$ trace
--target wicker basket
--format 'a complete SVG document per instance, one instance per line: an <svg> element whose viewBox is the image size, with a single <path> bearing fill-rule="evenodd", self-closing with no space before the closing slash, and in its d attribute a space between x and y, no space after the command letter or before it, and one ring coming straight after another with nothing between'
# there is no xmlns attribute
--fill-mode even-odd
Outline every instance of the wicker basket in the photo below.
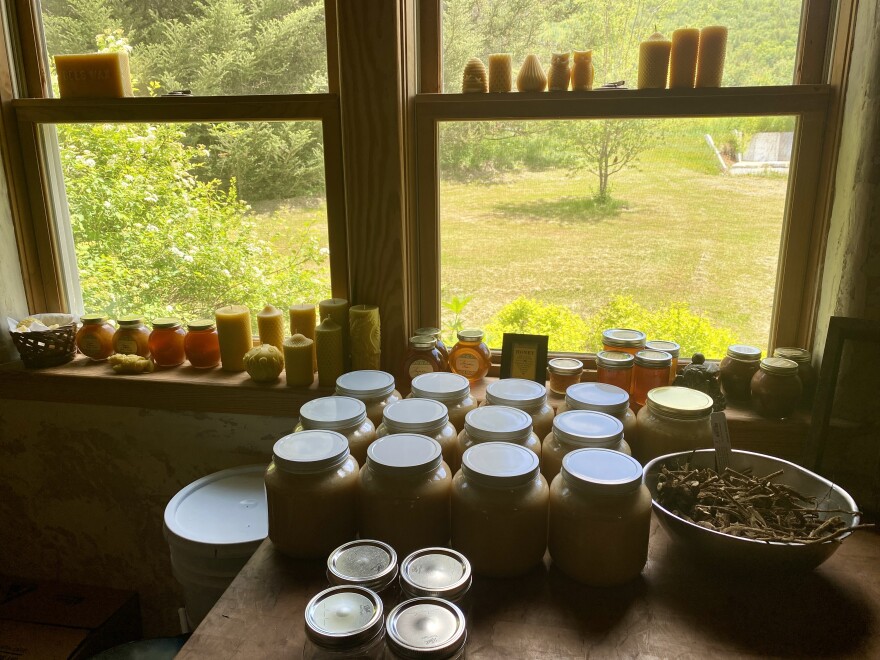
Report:
<svg viewBox="0 0 880 660"><path fill-rule="evenodd" d="M57 328L43 331L21 332L10 331L10 335L25 367L30 368L43 368L60 365L70 361L74 358L76 350L75 343L77 324L71 315L64 315L66 319L58 319L59 314L43 315L37 314L32 316L43 321L43 317L51 317L46 319L50 325L56 323L60 320L67 320L65 324Z"/></svg>

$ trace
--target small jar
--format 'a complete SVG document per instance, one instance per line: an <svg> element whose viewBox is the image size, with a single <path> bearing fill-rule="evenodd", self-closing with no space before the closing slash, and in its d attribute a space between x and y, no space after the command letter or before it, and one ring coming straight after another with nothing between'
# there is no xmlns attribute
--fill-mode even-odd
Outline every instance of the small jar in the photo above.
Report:
<svg viewBox="0 0 880 660"><path fill-rule="evenodd" d="M746 345L732 345L727 348L727 353L720 363L720 379L725 396L732 401L748 401L750 396L751 379L759 369L762 352L758 348Z"/></svg>
<svg viewBox="0 0 880 660"><path fill-rule="evenodd" d="M618 387L630 394L632 393L632 385L634 361L634 356L628 353L616 351L601 351L596 355L597 373L597 381Z"/></svg>
<svg viewBox="0 0 880 660"><path fill-rule="evenodd" d="M633 372L633 384L631 396L632 406L636 413L645 403L648 392L655 388L669 385L669 378L672 358L670 354L660 351L643 350L638 352L635 357L635 364Z"/></svg>
<svg viewBox="0 0 880 660"><path fill-rule="evenodd" d="M273 457L265 476L268 515L269 537L278 551L295 558L324 558L333 549L354 538L356 533L355 503L358 465L351 455L345 437L333 431L301 431L287 435L276 442L273 448Z"/></svg>
<svg viewBox="0 0 880 660"><path fill-rule="evenodd" d="M472 570L469 560L461 553L455 550L443 547L429 547L416 550L403 559L400 566L401 599L422 598L439 598L456 605L468 616L471 602L470 593L472 583Z"/></svg>
<svg viewBox="0 0 880 660"><path fill-rule="evenodd" d="M436 373L417 376L412 382L412 390L409 397L430 399L444 404L447 408L450 422L456 430L462 430L466 414L478 406L477 401L470 393L470 383L467 378L458 374L450 373Z"/></svg>
<svg viewBox="0 0 880 660"><path fill-rule="evenodd" d="M404 358L404 373L409 381L421 374L444 371L442 357L436 346L436 341L432 336L419 335L409 338L409 348Z"/></svg>
<svg viewBox="0 0 880 660"><path fill-rule="evenodd" d="M530 380L514 378L509 378L496 381L488 385L486 389L486 405L504 405L520 409L532 417L533 431L539 438L543 438L551 430L554 414L553 408L547 403L547 389L542 385Z"/></svg>
<svg viewBox="0 0 880 660"><path fill-rule="evenodd" d="M780 357L792 360L798 364L798 375L801 381L803 389L801 400L801 405L808 408L812 405L818 379L816 371L812 364L812 357L810 352L805 349L792 347L775 348L773 355L775 357Z"/></svg>
<svg viewBox="0 0 880 660"><path fill-rule="evenodd" d="M336 395L358 399L364 403L368 419L377 427L381 424L385 407L401 399L401 395L395 388L394 377L390 374L382 371L372 370L361 370L346 373L338 377L336 383Z"/></svg>
<svg viewBox="0 0 880 660"><path fill-rule="evenodd" d="M129 316L122 316L117 319L118 327L113 336L113 348L115 353L122 354L132 354L144 357L151 357L148 342L150 331L145 327L143 317L133 315Z"/></svg>
<svg viewBox="0 0 880 660"><path fill-rule="evenodd" d="M680 353L680 345L676 342L665 340L652 340L646 342L646 349L649 350L665 352L669 354L672 359L670 370L669 384L671 385L678 373L678 365Z"/></svg>
<svg viewBox="0 0 880 660"><path fill-rule="evenodd" d="M449 366L452 371L466 377L472 383L480 380L487 374L491 364L491 355L488 347L483 341L484 334L482 330L468 329L457 332L458 341L450 353L449 360Z"/></svg>
<svg viewBox="0 0 880 660"><path fill-rule="evenodd" d="M617 419L623 424L624 432L624 437L631 446L635 440L637 435L636 415L630 407L630 398L628 393L619 387L610 384L585 382L574 385L567 391L565 401L560 404L557 409L557 415L568 410L582 410L606 413Z"/></svg>
<svg viewBox="0 0 880 660"><path fill-rule="evenodd" d="M107 316L102 314L87 314L80 318L82 325L75 335L75 345L79 351L94 361L106 360L114 352L113 339L115 328L109 321Z"/></svg>
<svg viewBox="0 0 880 660"><path fill-rule="evenodd" d="M462 454L473 445L485 442L509 442L523 446L533 451L540 460L541 446L540 441L533 431L531 416L521 410L507 406L494 405L479 407L466 415L464 427L458 437L460 453Z"/></svg>
<svg viewBox="0 0 880 660"><path fill-rule="evenodd" d="M386 653L384 657L391 660L402 659L459 660L466 657L467 623L465 615L455 604L438 598L415 598L401 603L388 615L386 639Z"/></svg>
<svg viewBox="0 0 880 660"><path fill-rule="evenodd" d="M342 585L331 587L319 593L308 602L305 609L305 626L306 638L302 656L304 660L336 660L341 658L380 659L384 656L385 643L384 610L382 602L377 595L369 589L357 586Z"/></svg>
<svg viewBox="0 0 880 660"><path fill-rule="evenodd" d="M360 473L358 493L358 528L362 537L381 540L391 545L399 554L406 555L418 548L447 545L450 533L450 502L451 478L447 465L443 462L440 444L426 436L415 434L393 434L378 439L369 447L366 466Z"/></svg>
<svg viewBox="0 0 880 660"><path fill-rule="evenodd" d="M153 329L149 336L148 345L153 361L160 367L173 367L182 364L186 359L184 346L186 332L183 328L180 320L172 318L161 318L153 321Z"/></svg>
<svg viewBox="0 0 880 660"><path fill-rule="evenodd" d="M758 413L764 417L780 419L789 416L795 411L802 397L803 389L798 373L798 364L792 360L778 357L770 357L761 360L759 370L753 377L751 383L751 397L753 405Z"/></svg>
<svg viewBox="0 0 880 660"><path fill-rule="evenodd" d="M443 458L453 475L458 468L460 456L457 441L457 433L455 428L449 421L447 409L443 404L433 400L408 398L391 404L385 409L382 422L375 433L377 438L398 433L415 433L427 436L438 442L442 450Z"/></svg>
<svg viewBox="0 0 880 660"><path fill-rule="evenodd" d="M217 367L220 363L220 351L219 338L215 323L212 319L201 319L190 322L187 326L187 333L184 340L184 349L186 357L194 368L205 369Z"/></svg>
<svg viewBox="0 0 880 660"><path fill-rule="evenodd" d="M624 352L634 356L640 351L645 348L646 336L644 332L632 329L608 329L603 332L603 351Z"/></svg>
<svg viewBox="0 0 880 660"><path fill-rule="evenodd" d="M573 358L555 358L548 361L549 390L553 393L564 396L565 392L570 385L580 382L583 370L583 362Z"/></svg>
<svg viewBox="0 0 880 660"><path fill-rule="evenodd" d="M646 565L651 515L651 494L642 481L643 469L633 457L606 449L585 448L576 450L565 456L560 474L552 481L549 510L549 551L554 564L561 572L581 583L600 587L624 584L636 578Z"/></svg>
<svg viewBox="0 0 880 660"><path fill-rule="evenodd" d="M373 424L367 417L365 403L351 397L333 396L315 399L302 405L300 409L300 420L295 430L332 430L341 434L347 439L351 453L360 466L365 464L368 446L376 439L376 430Z"/></svg>
<svg viewBox="0 0 880 660"><path fill-rule="evenodd" d="M435 346L441 355L443 371L448 371L449 356L449 352L448 348L443 341L440 328L432 327L426 327L422 328L418 328L415 332L416 335L432 336L435 340Z"/></svg>
<svg viewBox="0 0 880 660"><path fill-rule="evenodd" d="M547 481L551 482L560 471L563 459L568 453L581 448L604 448L631 455L631 448L624 438L624 428L620 420L605 413L585 410L571 410L562 413L554 419L552 432L545 437L542 446L542 458L541 471Z"/></svg>
<svg viewBox="0 0 880 660"><path fill-rule="evenodd" d="M391 546L380 541L368 539L360 539L343 544L332 552L327 561L327 579L331 586L346 585L364 587L378 594L382 600L385 611L389 611L396 605L399 594L397 554Z"/></svg>
<svg viewBox="0 0 880 660"><path fill-rule="evenodd" d="M524 447L504 442L489 442L472 446L463 454L461 470L453 478L451 546L469 558L474 573L494 577L515 577L526 573L541 564L546 550L547 516L549 490L546 480L540 475L538 456Z"/></svg>
<svg viewBox="0 0 880 660"><path fill-rule="evenodd" d="M636 442L629 441L634 455L643 465L654 458L671 453L713 447L713 440L710 419L713 401L709 395L686 387L666 386L652 390L649 394L646 406L641 409L637 415L638 433Z"/></svg>

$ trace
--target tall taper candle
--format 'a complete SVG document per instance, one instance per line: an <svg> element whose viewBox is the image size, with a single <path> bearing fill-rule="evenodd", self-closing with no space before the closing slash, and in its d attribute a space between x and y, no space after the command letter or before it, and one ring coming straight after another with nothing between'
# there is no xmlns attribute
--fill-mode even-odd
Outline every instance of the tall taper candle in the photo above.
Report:
<svg viewBox="0 0 880 660"><path fill-rule="evenodd" d="M714 87L721 87L725 60L728 29L722 26L711 26L702 28L700 35L697 62L697 67L695 87L699 88Z"/></svg>
<svg viewBox="0 0 880 660"><path fill-rule="evenodd" d="M638 79L638 89L665 89L667 82L672 42L664 37L661 33L655 32L645 41L641 42L639 50Z"/></svg>
<svg viewBox="0 0 880 660"><path fill-rule="evenodd" d="M672 35L672 41L670 61L669 88L694 88L700 30L695 28L682 28L674 31Z"/></svg>
<svg viewBox="0 0 880 660"><path fill-rule="evenodd" d="M314 342L316 321L316 309L314 304L297 304L289 307L290 329L290 335L301 334ZM317 361L315 351L314 343L312 344L313 366L313 372L317 371Z"/></svg>
<svg viewBox="0 0 880 660"><path fill-rule="evenodd" d="M244 356L253 346L250 311L246 306L231 305L217 309L215 315L220 349L222 369L228 371L245 371Z"/></svg>
<svg viewBox="0 0 880 660"><path fill-rule="evenodd" d="M336 379L345 372L343 354L343 340L342 327L328 316L316 328L315 332L316 336L315 341L318 363L318 377L320 387L335 387Z"/></svg>
<svg viewBox="0 0 880 660"><path fill-rule="evenodd" d="M268 344L274 346L283 352L284 332L282 311L271 305L266 305L263 310L257 314L258 331L261 344Z"/></svg>
<svg viewBox="0 0 880 660"><path fill-rule="evenodd" d="M347 372L350 367L350 342L348 313L349 307L349 303L346 299L333 298L324 300L319 303L319 315L322 320L329 316L332 320L340 326L342 332L344 368Z"/></svg>
<svg viewBox="0 0 880 660"><path fill-rule="evenodd" d="M314 380L314 372L312 364L314 349L314 342L310 339L298 333L284 340L284 350L286 378L287 385L293 387L310 387Z"/></svg>
<svg viewBox="0 0 880 660"><path fill-rule="evenodd" d="M354 305L349 310L352 370L379 370L381 353L380 332L380 319L378 306L372 305Z"/></svg>

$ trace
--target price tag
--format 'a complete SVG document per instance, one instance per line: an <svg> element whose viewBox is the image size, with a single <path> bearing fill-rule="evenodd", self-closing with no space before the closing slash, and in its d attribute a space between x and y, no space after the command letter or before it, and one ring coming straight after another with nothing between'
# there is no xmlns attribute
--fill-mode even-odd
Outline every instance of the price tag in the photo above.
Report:
<svg viewBox="0 0 880 660"><path fill-rule="evenodd" d="M725 468L730 466L732 453L728 427L725 413L722 411L711 413L710 418L713 436L716 460L716 469L720 474Z"/></svg>

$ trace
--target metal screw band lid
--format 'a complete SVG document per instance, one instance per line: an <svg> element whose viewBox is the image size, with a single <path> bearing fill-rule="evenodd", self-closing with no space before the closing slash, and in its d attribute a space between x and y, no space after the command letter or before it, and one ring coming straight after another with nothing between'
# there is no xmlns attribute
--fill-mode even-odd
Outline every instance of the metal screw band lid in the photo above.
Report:
<svg viewBox="0 0 880 660"><path fill-rule="evenodd" d="M664 351L647 350L637 351L635 358L635 364L643 367L657 369L663 368L671 366L672 358L671 354Z"/></svg>
<svg viewBox="0 0 880 660"><path fill-rule="evenodd" d="M361 586L380 592L396 580L398 575L397 554L391 546L378 540L360 539L343 544L331 553L327 561L327 579L334 585L346 585Z"/></svg>
<svg viewBox="0 0 880 660"><path fill-rule="evenodd" d="M757 361L761 359L761 350L755 347L747 345L730 345L727 350L727 356L733 359L744 361Z"/></svg>
<svg viewBox="0 0 880 660"><path fill-rule="evenodd" d="M462 553L448 548L433 547L418 550L405 557L400 566L400 585L404 592L412 597L437 597L452 601L456 601L465 595L471 587L472 577L470 563Z"/></svg>
<svg viewBox="0 0 880 660"><path fill-rule="evenodd" d="M384 622L382 601L377 594L370 590L359 586L342 585L331 587L320 592L310 600L305 609L305 633L316 644L323 647L342 650L357 646L373 638L382 631Z"/></svg>
<svg viewBox="0 0 880 660"><path fill-rule="evenodd" d="M615 351L600 351L596 356L597 366L606 369L628 369L633 367L635 357L628 353Z"/></svg>
<svg viewBox="0 0 880 660"><path fill-rule="evenodd" d="M765 372L780 375L796 375L798 372L798 364L794 361L786 358L778 357L769 357L761 360L760 369Z"/></svg>
<svg viewBox="0 0 880 660"><path fill-rule="evenodd" d="M603 332L603 341L604 345L609 346L631 348L639 348L645 346L646 336L644 332L632 329L608 329Z"/></svg>
<svg viewBox="0 0 880 660"><path fill-rule="evenodd" d="M388 616L386 644L396 657L417 659L428 658L440 660L454 656L466 643L467 633L465 617L462 611L453 603L437 598L424 597L407 600L395 607Z"/></svg>

